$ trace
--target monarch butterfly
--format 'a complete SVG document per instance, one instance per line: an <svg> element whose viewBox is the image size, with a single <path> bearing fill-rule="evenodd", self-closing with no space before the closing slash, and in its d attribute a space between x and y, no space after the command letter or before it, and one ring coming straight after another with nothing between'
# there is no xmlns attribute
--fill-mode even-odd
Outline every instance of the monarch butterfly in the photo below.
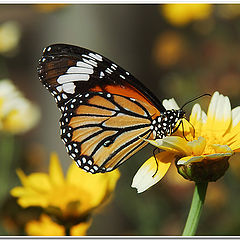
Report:
<svg viewBox="0 0 240 240"><path fill-rule="evenodd" d="M126 71L111 61L97 53L80 47L63 44L55 44L47 47L43 50L43 54L39 62L38 72L39 78L42 83L50 92L54 97L58 107L62 114L60 121L60 128L61 138L65 144L68 153L76 162L79 167L90 173L108 172L113 170L123 163L135 153L148 143L141 138L152 139L162 138L173 133L178 127L177 122L182 119L185 113L182 109L178 110L166 110L156 96L139 81Z"/></svg>

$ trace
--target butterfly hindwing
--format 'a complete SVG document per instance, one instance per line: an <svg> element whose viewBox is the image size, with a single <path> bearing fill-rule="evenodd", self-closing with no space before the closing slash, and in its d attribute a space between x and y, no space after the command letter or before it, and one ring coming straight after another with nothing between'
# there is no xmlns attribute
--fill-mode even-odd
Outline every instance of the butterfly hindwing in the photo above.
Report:
<svg viewBox="0 0 240 240"><path fill-rule="evenodd" d="M66 108L60 121L61 129L61 136L64 143L69 154L78 164L82 168L93 173L109 171L113 170L125 161L137 151L147 144L139 137L148 138L151 134L151 114L156 114L156 108L132 98L103 92L89 92L89 93L77 96L67 103Z"/></svg>

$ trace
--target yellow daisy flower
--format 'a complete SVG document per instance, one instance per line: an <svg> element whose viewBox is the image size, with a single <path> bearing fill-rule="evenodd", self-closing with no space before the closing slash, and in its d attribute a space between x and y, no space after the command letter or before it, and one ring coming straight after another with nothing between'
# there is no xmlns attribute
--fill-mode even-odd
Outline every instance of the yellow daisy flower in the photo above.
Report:
<svg viewBox="0 0 240 240"><path fill-rule="evenodd" d="M207 114L201 108L199 104L195 104L192 110L189 123L184 118L183 127L179 128L175 136L168 136L163 139L151 140L145 140L164 151L156 154L156 160L154 156L147 160L141 167L136 174L133 180L132 187L136 187L139 194L158 182L166 173L172 163L175 161L179 173L185 178L197 182L202 182L215 181L223 175L229 166L228 159L236 152L240 152L240 106L231 110L229 98L220 94L216 91L212 97ZM164 100L163 103L166 109L180 109L172 98L171 100Z"/></svg>
<svg viewBox="0 0 240 240"><path fill-rule="evenodd" d="M62 225L73 223L72 225L75 225L81 222L87 222L92 211L101 206L110 197L112 192L114 189L120 174L118 170L109 173L92 175L80 169L73 163L68 169L65 179L57 156L54 152L51 156L49 168L49 174L43 173L33 173L28 176L25 175L22 170L16 170L23 186L16 187L11 190L11 195L18 198L18 204L24 208L34 206L42 207L45 211L47 213L52 216Z"/></svg>

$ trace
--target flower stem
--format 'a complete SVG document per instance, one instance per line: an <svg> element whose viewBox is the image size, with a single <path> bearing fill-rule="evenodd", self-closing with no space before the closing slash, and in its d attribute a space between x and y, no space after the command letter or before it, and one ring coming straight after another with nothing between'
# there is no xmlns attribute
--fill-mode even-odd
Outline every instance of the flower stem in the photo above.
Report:
<svg viewBox="0 0 240 240"><path fill-rule="evenodd" d="M9 186L11 182L11 171L12 163L14 155L15 145L15 140L13 135L9 134L5 134L1 133L0 138L0 158L1 162L0 175L1 188L0 189L0 207L4 200L4 198L9 190Z"/></svg>
<svg viewBox="0 0 240 240"><path fill-rule="evenodd" d="M195 235L198 225L201 214L202 209L204 202L206 194L207 186L208 186L208 182L205 182L201 183L195 183L195 187L192 201L190 210L188 216L182 236L191 236Z"/></svg>

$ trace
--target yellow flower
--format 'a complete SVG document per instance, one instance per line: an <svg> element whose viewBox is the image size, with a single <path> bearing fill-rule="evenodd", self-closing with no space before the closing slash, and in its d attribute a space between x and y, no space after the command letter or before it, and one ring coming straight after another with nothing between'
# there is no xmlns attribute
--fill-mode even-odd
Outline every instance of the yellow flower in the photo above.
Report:
<svg viewBox="0 0 240 240"><path fill-rule="evenodd" d="M44 208L45 212L55 217L62 225L73 223L72 226L82 222L87 222L90 214L98 207L102 205L110 196L115 187L115 186L120 175L118 170L109 173L93 175L85 172L77 167L74 163L69 167L65 179L57 156L54 152L51 156L49 168L49 174L43 173L33 173L27 176L20 170L16 170L23 186L13 188L11 191L11 195L18 198L18 204L23 207L38 206Z"/></svg>
<svg viewBox="0 0 240 240"><path fill-rule="evenodd" d="M189 123L184 119L183 124L185 128L180 128L175 136L168 136L163 139L151 140L145 140L164 151L156 155L156 159L152 157L143 164L136 174L133 180L132 187L137 188L138 192L142 192L159 181L165 174L174 160L176 160L176 164L178 168L179 173L189 180L197 181L215 181L224 174L228 167L228 160L234 153L240 151L240 106L231 110L230 102L228 98L216 92L213 95L209 106L207 115L201 108L199 104L195 104L192 110ZM172 108L177 109L178 107L175 101L172 99L163 101L163 105L168 109ZM194 130L190 127L193 126ZM183 131L185 137L183 137Z"/></svg>
<svg viewBox="0 0 240 240"><path fill-rule="evenodd" d="M17 47L20 39L21 33L18 23L14 21L8 21L6 22L1 24L0 27L0 53L2 53L4 54L13 50Z"/></svg>
<svg viewBox="0 0 240 240"><path fill-rule="evenodd" d="M18 134L23 133L29 130L36 125L39 120L40 116L40 112L37 106L32 103L27 99L23 97L19 90L15 87L11 81L7 79L2 79L4 80L0 80L0 130L12 133L13 134Z"/></svg>
<svg viewBox="0 0 240 240"><path fill-rule="evenodd" d="M208 4L168 4L164 5L161 5L161 8L163 16L172 24L176 26L183 26L195 20L200 20L205 19L209 17L212 11L212 6Z"/></svg>
<svg viewBox="0 0 240 240"><path fill-rule="evenodd" d="M65 229L63 225L60 225L53 221L48 215L44 214L42 214L39 220L33 220L27 223L25 227L25 230L28 236L62 236L66 235ZM83 222L76 225L70 228L70 232L69 232L71 236L82 236L86 235L87 229L90 227L91 221L86 221L88 222Z"/></svg>

